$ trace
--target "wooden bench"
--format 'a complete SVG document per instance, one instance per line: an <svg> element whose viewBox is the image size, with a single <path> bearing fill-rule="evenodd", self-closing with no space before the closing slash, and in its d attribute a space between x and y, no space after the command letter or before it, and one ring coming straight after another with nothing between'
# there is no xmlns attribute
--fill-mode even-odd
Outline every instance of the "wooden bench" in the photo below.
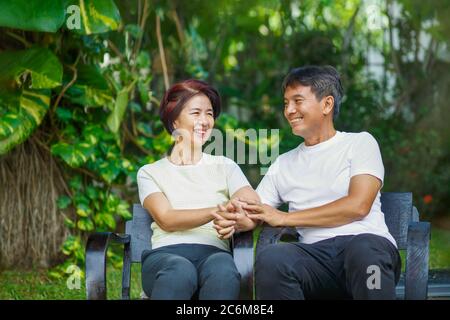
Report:
<svg viewBox="0 0 450 320"><path fill-rule="evenodd" d="M450 297L450 276L444 272L431 272L429 278L429 257L430 223L419 221L419 213L413 205L411 193L381 193L382 210L389 230L397 242L399 249L406 251L406 272L402 274L396 290L398 299L425 299L429 297ZM126 222L126 229L125 234L106 233L95 233L89 236L86 247L86 287L88 299L106 299L106 251L110 243L118 243L123 245L124 249L122 284L122 299L130 299L130 291L131 263L140 263L143 250L151 249L151 227L152 219L148 212L137 203L133 208L133 219ZM234 260L241 275L241 288L240 299L253 299L253 241L252 232L245 232L235 236L232 242ZM275 228L265 225L262 230L256 246L256 252L260 251L265 245L282 240L297 240L298 234L294 228Z"/></svg>

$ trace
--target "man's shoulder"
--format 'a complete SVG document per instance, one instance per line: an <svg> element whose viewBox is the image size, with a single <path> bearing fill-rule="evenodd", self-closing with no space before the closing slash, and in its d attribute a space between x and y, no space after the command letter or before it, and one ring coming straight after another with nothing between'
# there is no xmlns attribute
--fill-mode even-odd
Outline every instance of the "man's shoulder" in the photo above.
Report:
<svg viewBox="0 0 450 320"><path fill-rule="evenodd" d="M341 132L341 134L348 138L354 138L352 139L359 138L368 138L372 137L373 139L373 135L370 133L366 131L362 131L360 132Z"/></svg>
<svg viewBox="0 0 450 320"><path fill-rule="evenodd" d="M290 161L294 160L297 156L300 149L301 144L296 147L278 156L279 157L275 160L278 161L284 162L286 161Z"/></svg>
<svg viewBox="0 0 450 320"><path fill-rule="evenodd" d="M341 132L344 141L347 141L353 143L364 143L373 141L377 141L376 140L372 134L366 131L361 131L363 132Z"/></svg>
<svg viewBox="0 0 450 320"><path fill-rule="evenodd" d="M298 154L300 146L300 145L295 148L288 151L280 155L276 158L274 162L271 163L268 173L272 174L279 173L279 168L282 167L284 168L293 162L298 161Z"/></svg>

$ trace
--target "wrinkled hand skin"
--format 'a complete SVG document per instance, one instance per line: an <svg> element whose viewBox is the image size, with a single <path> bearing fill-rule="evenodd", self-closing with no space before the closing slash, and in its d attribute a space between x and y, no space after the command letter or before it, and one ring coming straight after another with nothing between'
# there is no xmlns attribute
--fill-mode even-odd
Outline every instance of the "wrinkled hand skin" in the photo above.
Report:
<svg viewBox="0 0 450 320"><path fill-rule="evenodd" d="M213 226L217 230L219 239L229 239L235 232L239 232L251 230L256 226L258 222L249 218L248 212L242 208L246 203L237 199L233 199L224 205L219 205L216 211L211 213L215 218L213 221Z"/></svg>
<svg viewBox="0 0 450 320"><path fill-rule="evenodd" d="M247 213L247 217L253 220L258 220L262 222L265 222L271 226L275 227L279 227L284 225L284 219L287 216L277 209L270 206L257 201L245 199L240 198L239 201L244 203L242 206Z"/></svg>

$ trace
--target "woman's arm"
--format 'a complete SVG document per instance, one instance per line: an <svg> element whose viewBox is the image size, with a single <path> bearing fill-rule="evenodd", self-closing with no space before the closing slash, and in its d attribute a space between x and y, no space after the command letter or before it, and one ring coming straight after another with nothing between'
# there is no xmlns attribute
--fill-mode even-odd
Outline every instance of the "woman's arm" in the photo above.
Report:
<svg viewBox="0 0 450 320"><path fill-rule="evenodd" d="M219 211L217 207L194 209L173 209L165 195L159 191L151 194L144 199L144 208L148 210L157 224L166 232L170 232L186 230L198 227L209 222L214 218L213 213Z"/></svg>
<svg viewBox="0 0 450 320"><path fill-rule="evenodd" d="M215 218L214 221L214 227L217 231L220 238L227 239L231 237L236 231L239 232L248 231L254 229L260 222L249 218L246 211L242 207L243 203L239 202L239 198L250 199L259 203L260 199L259 196L251 186L246 186L237 190L232 196L230 201L224 206L219 205L218 207L219 211L213 214Z"/></svg>
<svg viewBox="0 0 450 320"><path fill-rule="evenodd" d="M250 186L244 186L232 194L231 199L231 200L241 198L251 199L256 201L260 201L260 198L254 189Z"/></svg>

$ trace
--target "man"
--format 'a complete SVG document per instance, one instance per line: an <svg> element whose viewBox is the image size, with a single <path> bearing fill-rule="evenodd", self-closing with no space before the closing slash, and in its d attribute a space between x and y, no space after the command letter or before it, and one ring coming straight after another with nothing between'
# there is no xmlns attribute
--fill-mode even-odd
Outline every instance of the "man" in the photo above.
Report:
<svg viewBox="0 0 450 320"><path fill-rule="evenodd" d="M296 227L300 235L300 241L296 243L281 243L270 245L257 254L255 269L256 293L258 299L328 299L333 298L352 299L395 299L395 286L399 278L401 263L395 241L388 231L381 208L380 191L383 184L384 169L379 148L375 139L368 132L350 133L335 131L333 120L338 115L343 93L339 75L333 67L307 66L292 70L283 82L284 100L284 115L291 127L293 134L304 138L304 142L294 149L278 157L260 183L257 190L262 202L240 199L234 202L234 211L228 206L228 212L222 207L215 220L216 228L220 236L225 238L241 226L254 225L245 220L262 221L274 227ZM286 213L277 209L282 203L288 203L290 212ZM231 227L229 222L234 219L241 220Z"/></svg>

